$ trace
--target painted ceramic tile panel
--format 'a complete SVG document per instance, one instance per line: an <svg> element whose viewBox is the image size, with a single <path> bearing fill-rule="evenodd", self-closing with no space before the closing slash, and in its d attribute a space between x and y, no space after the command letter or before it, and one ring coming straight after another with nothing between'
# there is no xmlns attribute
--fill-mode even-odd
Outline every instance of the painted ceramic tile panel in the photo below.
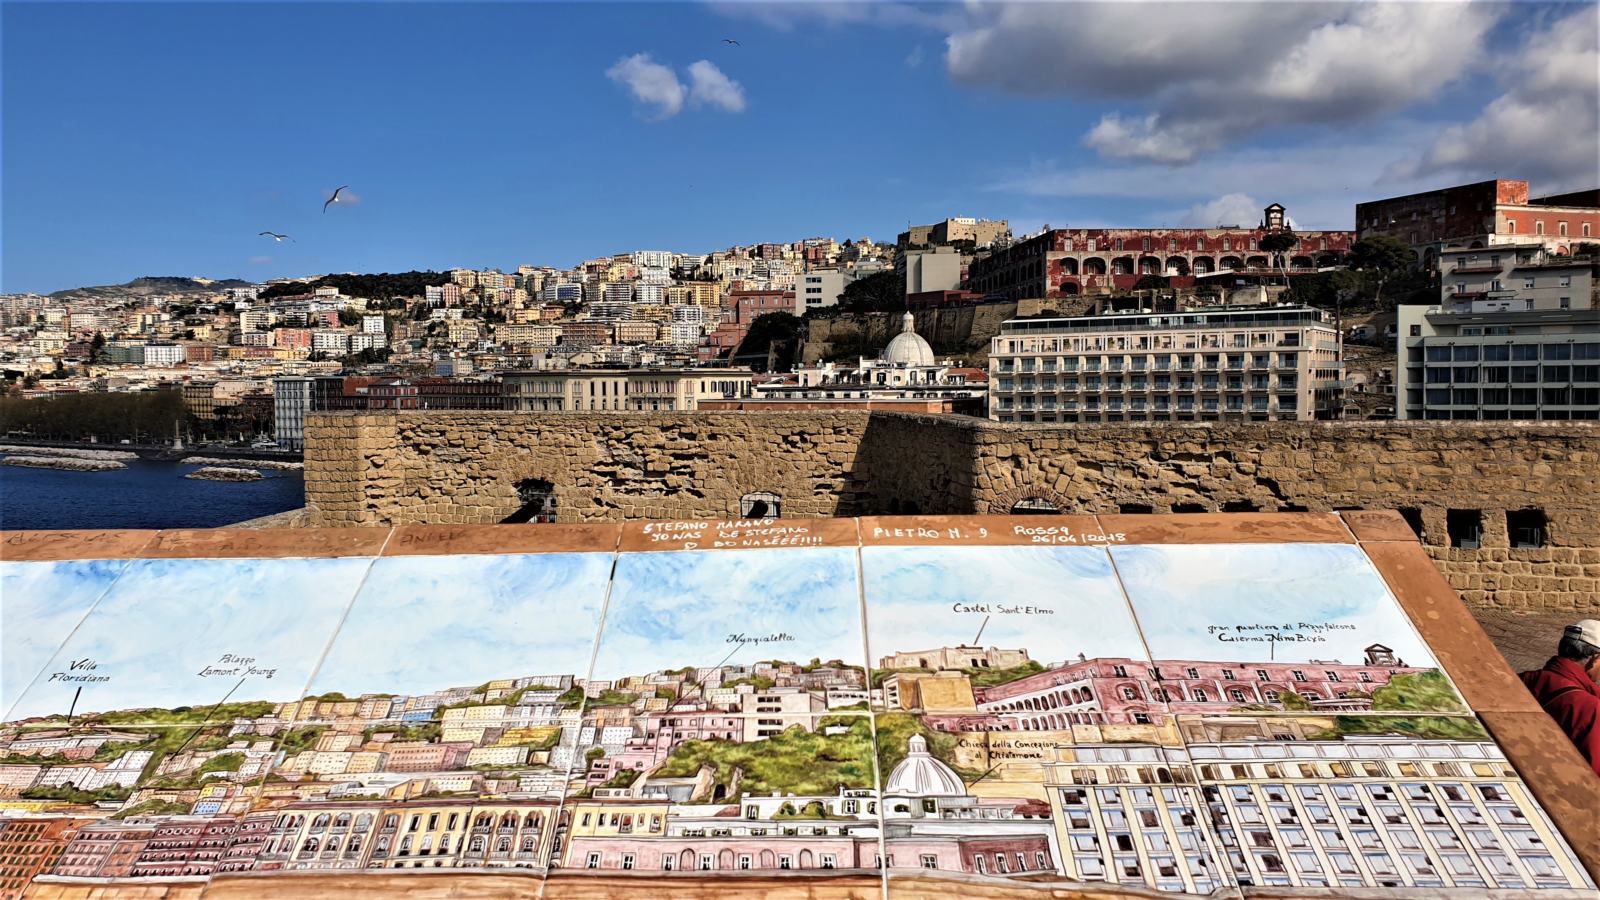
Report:
<svg viewBox="0 0 1600 900"><path fill-rule="evenodd" d="M0 561L0 712L9 711L76 626L113 583L127 562L122 560L67 560L59 561Z"/></svg>
<svg viewBox="0 0 1600 900"><path fill-rule="evenodd" d="M885 842L891 893L919 894L935 872L998 879L1070 878L1203 891L1227 884L1195 818L1198 802L1187 767L1166 755L1181 743L1163 703L1144 693L1130 699L1123 692L1145 681L1150 662L1104 546L970 546L867 546L861 551L877 716ZM1174 810L1187 804L1189 812L1172 825L1188 844L1189 859L1177 845L1143 870L1097 845L1092 855L1070 841L1075 781L1088 769L1104 775L1114 760L1134 780L1125 785L1101 777L1102 790L1122 791L1131 815L1165 791Z"/></svg>
<svg viewBox="0 0 1600 900"><path fill-rule="evenodd" d="M1193 768L1198 773L1206 812L1229 870L1242 886L1351 888L1355 887L1571 889L1592 897L1594 885L1577 858L1478 719L1460 716L1280 715L1180 715L1179 724Z"/></svg>
<svg viewBox="0 0 1600 900"><path fill-rule="evenodd" d="M703 869L728 874L747 869L871 869L878 849L878 819L854 548L816 547L799 549L624 553L618 561L583 719L603 743L586 751L584 787L566 801L571 838L558 864L572 869L649 873Z"/></svg>
<svg viewBox="0 0 1600 900"><path fill-rule="evenodd" d="M191 725L200 712L219 718L247 711L266 714L267 708L297 699L334 633L371 561L362 557L337 559L161 559L132 561L102 600L69 637L9 712L9 722L42 725L65 721L70 712L77 721L107 724Z"/></svg>
<svg viewBox="0 0 1600 900"><path fill-rule="evenodd" d="M1287 544L1283 545L1153 545L1112 547L1112 554L1160 679L1140 688L1168 701L1174 712L1203 714L1229 708L1266 713L1290 713L1309 710L1351 713L1426 712L1465 714L1468 708L1359 546L1342 544Z"/></svg>
<svg viewBox="0 0 1600 900"><path fill-rule="evenodd" d="M555 834L555 816L572 770L599 738L581 722L580 709L613 557L612 553L564 553L394 557L377 560L293 719L285 752L273 769L269 793L288 802L289 818L275 822L262 857L287 870L426 868L451 853L452 865L544 869ZM397 813L382 801L399 794L440 796L438 810ZM349 830L335 834L321 815L349 815ZM385 832L390 815L401 828Z"/></svg>

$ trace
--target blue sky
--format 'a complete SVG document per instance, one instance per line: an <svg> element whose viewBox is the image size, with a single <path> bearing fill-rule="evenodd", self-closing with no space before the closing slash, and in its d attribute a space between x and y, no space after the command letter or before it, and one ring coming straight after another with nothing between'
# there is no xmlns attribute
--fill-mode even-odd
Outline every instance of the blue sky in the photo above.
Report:
<svg viewBox="0 0 1600 900"><path fill-rule="evenodd" d="M341 692L351 697L364 693L425 693L450 687L473 686L489 680L551 674L583 677L588 670L613 556L609 553L554 553L546 554L435 556L384 558L375 563L337 637L312 682L311 693Z"/></svg>
<svg viewBox="0 0 1600 900"><path fill-rule="evenodd" d="M976 643L985 647L1027 650L1031 658L1045 665L1075 660L1076 655L1145 658L1144 646L1104 549L1089 547L1000 546L962 547L867 547L862 550L863 581L868 602L868 638L874 665L888 654ZM1000 612L1000 606L1050 609L1053 615ZM991 613L955 611L957 606L989 606Z"/></svg>
<svg viewBox="0 0 1600 900"><path fill-rule="evenodd" d="M686 666L744 665L771 659L806 662L814 658L840 660L864 668L860 605L853 548L788 548L776 550L728 550L626 553L619 556L593 674L603 680ZM734 634L755 638L779 635L790 639L768 643L729 642Z"/></svg>
<svg viewBox="0 0 1600 900"><path fill-rule="evenodd" d="M322 656L372 560L365 558L335 559L161 559L133 561L40 673L69 671L69 661L91 659L97 664L92 674L110 676L107 682L84 684L79 711L106 711L148 707L167 708L217 703L238 684L239 678L199 675L206 667L233 667L220 659L225 654L255 659L255 668L273 673L248 675L230 699L283 701L297 699ZM78 684L42 679L28 688L7 715L12 719L67 713Z"/></svg>
<svg viewBox="0 0 1600 900"><path fill-rule="evenodd" d="M0 714L9 709L77 625L112 584L127 562L119 560L77 560L69 561L0 561Z"/></svg>
<svg viewBox="0 0 1600 900"><path fill-rule="evenodd" d="M1438 664L1374 568L1356 544L1279 544L1275 545L1152 545L1111 547L1111 553L1152 656L1158 659L1309 661L1315 659L1360 665L1365 647L1378 642L1392 648L1409 666L1432 667ZM1324 642L1278 643L1269 655L1267 644L1221 640L1264 633L1238 630L1238 626L1269 625L1274 631L1325 636ZM1339 626L1323 630L1303 628L1302 624Z"/></svg>
<svg viewBox="0 0 1600 900"><path fill-rule="evenodd" d="M1594 5L1190 4L1164 9L1126 4L622 4L6 3L3 8L3 291L48 291L151 274L246 278L460 266L570 265L588 256L644 248L701 252L741 243L824 235L889 239L907 223L961 214L1012 219L1014 226L1248 222L1267 201L1284 202L1302 227L1349 227L1354 201L1495 175L1533 180L1535 191L1592 186L1596 173ZM319 213L324 193L346 183L360 202ZM297 242L272 244L260 230L291 233Z"/></svg>

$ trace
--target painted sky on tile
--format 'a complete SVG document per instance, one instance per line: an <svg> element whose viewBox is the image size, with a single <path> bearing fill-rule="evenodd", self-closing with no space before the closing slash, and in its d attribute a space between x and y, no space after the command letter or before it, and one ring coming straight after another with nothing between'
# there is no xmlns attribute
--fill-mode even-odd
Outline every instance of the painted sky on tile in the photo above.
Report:
<svg viewBox="0 0 1600 900"><path fill-rule="evenodd" d="M96 674L110 676L107 682L86 684L77 708L83 711L105 711L148 707L167 708L219 702L240 679L198 675L205 667L224 667L223 654L253 658L255 668L276 670L270 678L251 674L230 700L296 700L332 636L371 561L366 558L339 559L162 559L133 561L107 595L48 664L42 677L67 668L72 660L93 659ZM25 693L10 714L13 719L66 712L77 684L41 680Z"/></svg>
<svg viewBox="0 0 1600 900"><path fill-rule="evenodd" d="M1043 663L1075 659L1077 655L1144 658L1144 648L1104 548L1058 546L865 547L862 556L863 579L868 609L869 648L874 662L889 654L973 643L982 627L980 646L1027 650L1031 658ZM1031 607L1054 610L1052 615L1001 612L1001 608ZM990 612L956 611L957 606L989 606Z"/></svg>
<svg viewBox="0 0 1600 900"><path fill-rule="evenodd" d="M619 557L594 675L599 680L685 666L734 665L776 658L804 662L813 658L840 659L856 667L865 665L853 548L794 548L790 549L631 553ZM749 644L730 642L733 634L756 638L781 634L794 640Z"/></svg>
<svg viewBox="0 0 1600 900"><path fill-rule="evenodd" d="M1111 552L1152 655L1157 658L1254 661L1336 660L1348 664L1361 664L1364 648L1377 642L1392 648L1408 665L1430 667L1438 664L1359 547L1352 544L1285 544L1277 545L1160 545L1112 547ZM1274 644L1244 640L1270 631L1325 638L1319 641L1279 641Z"/></svg>
<svg viewBox="0 0 1600 900"><path fill-rule="evenodd" d="M312 694L337 691L352 697L364 692L423 693L497 679L550 674L583 677L588 669L612 560L610 553L553 553L537 554L394 557L378 560L312 685Z"/></svg>
<svg viewBox="0 0 1600 900"><path fill-rule="evenodd" d="M70 561L0 561L0 713L9 709L97 600L104 594L127 563L122 560L78 560Z"/></svg>

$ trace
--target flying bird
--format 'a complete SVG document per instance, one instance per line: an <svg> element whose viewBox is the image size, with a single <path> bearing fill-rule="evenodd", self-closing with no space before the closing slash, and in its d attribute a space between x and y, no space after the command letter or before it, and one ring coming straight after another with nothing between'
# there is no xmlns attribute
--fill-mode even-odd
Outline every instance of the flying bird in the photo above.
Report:
<svg viewBox="0 0 1600 900"><path fill-rule="evenodd" d="M325 215L328 206L338 201L339 195L341 192L349 187L348 185L344 186L341 186L335 190L331 196L325 201L322 211Z"/></svg>
<svg viewBox="0 0 1600 900"><path fill-rule="evenodd" d="M731 45L736 46L742 46L739 41L732 39L723 39L722 43Z"/></svg>
<svg viewBox="0 0 1600 900"><path fill-rule="evenodd" d="M277 243L286 240L294 241L291 237L285 234L280 234L268 231L258 232L258 236L271 236Z"/></svg>

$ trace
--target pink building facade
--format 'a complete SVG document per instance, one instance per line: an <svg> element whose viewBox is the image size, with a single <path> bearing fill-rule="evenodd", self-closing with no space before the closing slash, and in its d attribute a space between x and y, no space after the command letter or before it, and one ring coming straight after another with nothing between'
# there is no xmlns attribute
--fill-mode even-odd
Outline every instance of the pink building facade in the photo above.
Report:
<svg viewBox="0 0 1600 900"><path fill-rule="evenodd" d="M1159 724L1172 714L1216 714L1238 706L1254 705L1283 707L1283 695L1293 693L1305 700L1313 711L1347 712L1371 709L1371 694L1398 675L1422 673L1431 669L1405 666L1380 645L1372 645L1363 665L1328 662L1233 662L1169 659L1152 661L1130 658L1100 658L1079 661L1002 685L974 690L978 714L927 716L928 723L941 730L1063 730L1075 724Z"/></svg>

